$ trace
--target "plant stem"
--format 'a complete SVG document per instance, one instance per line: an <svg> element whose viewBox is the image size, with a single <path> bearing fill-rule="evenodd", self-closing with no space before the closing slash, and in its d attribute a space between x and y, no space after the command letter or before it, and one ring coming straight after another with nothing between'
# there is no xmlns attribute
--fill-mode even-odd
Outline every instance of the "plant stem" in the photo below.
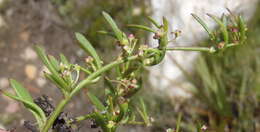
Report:
<svg viewBox="0 0 260 132"><path fill-rule="evenodd" d="M132 56L124 59L120 59L113 62L101 68L87 77L87 78L79 83L76 88L72 91L70 95L73 96L77 93L86 85L90 83L91 83L91 81L99 76L103 73L118 65L119 65L125 62L137 59L139 57L136 55L134 56Z"/></svg>
<svg viewBox="0 0 260 132"><path fill-rule="evenodd" d="M166 48L166 50L173 50L188 51L199 51L204 52L215 53L217 50L213 47L175 47L171 48ZM227 48L228 48L240 45L241 44L235 43L229 43L231 44L227 44L226 47Z"/></svg>
<svg viewBox="0 0 260 132"><path fill-rule="evenodd" d="M56 119L60 114L63 110L66 104L70 101L71 97L72 96L70 96L66 97L63 101L62 99L61 101L58 105L55 110L51 115L49 119L47 121L41 132L48 132L49 129L53 124Z"/></svg>
<svg viewBox="0 0 260 132"><path fill-rule="evenodd" d="M92 80L96 78L102 74L103 73L111 69L116 66L128 61L134 60L138 58L138 56L136 55L124 59L120 59L113 62L99 69L95 72L90 75L84 80L79 83L70 94L69 96L68 96L59 103L54 111L51 115L49 119L47 121L41 132L48 132L49 128L51 128L51 127L56 119L60 114L63 110L65 106L71 99L74 96L86 85L92 83Z"/></svg>
<svg viewBox="0 0 260 132"><path fill-rule="evenodd" d="M145 123L144 122L136 121L131 121L127 122L127 124L132 125L145 125Z"/></svg>
<svg viewBox="0 0 260 132"><path fill-rule="evenodd" d="M212 49L207 47L175 47L171 48L167 48L166 50L173 50L188 51L197 51L208 52L212 52Z"/></svg>

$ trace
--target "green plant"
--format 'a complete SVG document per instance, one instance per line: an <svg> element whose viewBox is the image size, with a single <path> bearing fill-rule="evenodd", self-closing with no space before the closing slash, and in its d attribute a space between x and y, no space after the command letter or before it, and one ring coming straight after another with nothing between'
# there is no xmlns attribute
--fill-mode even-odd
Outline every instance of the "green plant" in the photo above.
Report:
<svg viewBox="0 0 260 132"><path fill-rule="evenodd" d="M216 44L209 47L178 47L168 48L167 45L171 40L168 39L169 32L167 19L163 18L163 24L159 24L151 18L147 19L157 28L155 29L141 25L127 25L130 27L145 30L154 33L154 39L158 40L158 47L154 48L149 47L146 45L137 46L137 40L134 35L131 34L127 36L124 32L120 30L110 15L103 11L103 16L111 27L113 32L99 31L102 33L111 36L117 40L117 44L121 49L121 53L116 60L105 65L88 40L81 33L76 33L75 35L81 47L89 56L86 60L86 66L82 66L70 63L62 53L59 61L55 57L46 55L43 49L38 46L34 47L42 61L49 70L44 73L45 77L55 84L59 89L63 95L63 98L55 108L48 104L48 99L44 97L39 99L33 100L29 93L21 84L16 81L11 79L10 82L16 93L16 96L2 90L1 93L15 100L22 102L27 109L33 114L37 121L37 129L41 132L48 132L51 127L55 131L67 131L71 130L74 124L91 118L104 132L115 132L119 125L132 124L151 125L152 119L148 116L145 104L141 99L140 102L140 107L132 105L132 97L142 88L142 68L145 66L152 66L160 63L163 59L167 51L177 50L192 51L200 51L212 53L218 53L227 48L243 44L246 38L245 35L246 27L241 17L236 17L231 24L238 31L233 33L226 24L228 17L224 16L220 19L212 15L211 16L221 28L215 32L210 32L207 27L207 26L200 18L193 14L194 18L203 26L208 33L211 39ZM93 112L73 118L66 119L62 113L65 107L71 99L75 96L84 88L99 81L103 78L103 74L113 69L116 73L116 79L111 79L105 75L104 79L107 85L105 89L104 101L102 101L88 90L87 94L88 98L95 107ZM63 119L63 128L57 127L57 120ZM143 121L136 120L135 109L139 114ZM80 73L85 73L86 77L82 80L79 79ZM179 33L175 32L176 38ZM179 125L177 125L177 129L179 132ZM180 123L181 116L179 116L179 121Z"/></svg>
<svg viewBox="0 0 260 132"><path fill-rule="evenodd" d="M258 131L257 127L259 123L259 115L257 114L259 110L259 68L260 70L259 56L259 24L260 18L256 15L250 23L247 44L245 45L234 48L222 54L218 54L216 57L208 54L202 54L199 58L196 67L195 74L191 80L195 87L194 98L198 100L199 105L195 106L199 111L195 112L197 116L196 120L202 120L211 127L211 129L218 131L233 131L237 132L250 131ZM258 11L256 14L260 11L258 7Z"/></svg>

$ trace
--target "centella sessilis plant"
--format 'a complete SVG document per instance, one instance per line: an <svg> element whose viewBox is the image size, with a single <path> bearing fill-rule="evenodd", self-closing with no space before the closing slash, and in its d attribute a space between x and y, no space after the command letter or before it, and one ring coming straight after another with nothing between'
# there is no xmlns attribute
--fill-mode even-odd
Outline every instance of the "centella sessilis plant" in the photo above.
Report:
<svg viewBox="0 0 260 132"><path fill-rule="evenodd" d="M82 34L78 33L74 34L79 42L80 47L90 56L85 59L86 66L81 66L77 64L71 64L67 58L62 54L60 54L60 60L56 59L54 56L46 55L44 50L37 45L35 49L39 57L48 69L44 74L46 78L56 85L62 93L63 97L55 108L50 102L49 104L49 98L45 96L35 99L33 99L28 91L16 80L10 79L10 83L16 94L16 96L5 91L1 90L2 94L20 102L31 112L37 121L36 125L25 123L25 126L32 131L47 132L50 130L60 132L72 132L76 124L84 120L89 120L93 121L91 127L95 128L100 127L105 132L115 132L120 125L131 124L151 126L153 119L148 116L144 101L140 100L140 106L132 105L131 99L142 87L142 67L151 66L159 64L164 58L166 52L178 50L187 51L196 51L212 53L219 53L231 47L244 44L246 39L246 26L241 16L236 16L231 13L228 15L223 15L219 18L213 15L208 14L216 23L219 27L213 31L208 28L207 24L193 13L192 15L198 23L199 22L208 34L211 43L209 47L166 47L173 40L169 40L168 36L173 35L175 40L180 35L180 31L169 32L168 28L169 24L165 17L161 25L148 16L148 20L154 25L155 29L141 25L128 25L129 28L135 28L147 31L154 34L154 39L158 40L158 47L153 48L143 44L138 44L138 40L133 34L127 35L121 30L118 27L110 15L103 11L103 15L108 24L111 26L112 32L104 31L98 31L100 33L111 36L116 40L116 44L120 47L121 52L115 60L107 64L104 63L90 43ZM88 86L99 81L100 79L104 79L106 85L104 94L102 101L88 90L87 95L94 108L92 112L85 115L81 115L76 117L68 117L63 113L64 109L71 99ZM112 79L103 74L112 69L115 70L116 77ZM84 73L86 77L80 81L79 77L80 73ZM142 118L136 118L136 113Z"/></svg>

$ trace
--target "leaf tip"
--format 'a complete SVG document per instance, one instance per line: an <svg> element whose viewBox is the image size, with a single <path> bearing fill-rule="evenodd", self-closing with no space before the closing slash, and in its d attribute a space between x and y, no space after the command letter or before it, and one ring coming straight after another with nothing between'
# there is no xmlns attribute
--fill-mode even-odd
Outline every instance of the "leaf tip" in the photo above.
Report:
<svg viewBox="0 0 260 132"><path fill-rule="evenodd" d="M81 33L77 32L75 32L75 35L76 37L83 36Z"/></svg>
<svg viewBox="0 0 260 132"><path fill-rule="evenodd" d="M102 15L108 15L108 13L106 11L102 11Z"/></svg>

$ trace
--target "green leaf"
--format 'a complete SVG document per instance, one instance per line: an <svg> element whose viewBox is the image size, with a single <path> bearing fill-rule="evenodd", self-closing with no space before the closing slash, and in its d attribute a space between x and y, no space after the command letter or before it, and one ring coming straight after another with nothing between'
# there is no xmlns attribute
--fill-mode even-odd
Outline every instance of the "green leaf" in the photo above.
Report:
<svg viewBox="0 0 260 132"><path fill-rule="evenodd" d="M84 51L88 53L93 57L98 68L101 68L101 60L99 56L98 55L95 50L90 43L83 35L79 33L75 33L77 39L80 43L80 45L83 49Z"/></svg>
<svg viewBox="0 0 260 132"><path fill-rule="evenodd" d="M120 122L126 114L128 109L128 103L124 103L119 105L120 109L120 112L116 120L116 122Z"/></svg>
<svg viewBox="0 0 260 132"><path fill-rule="evenodd" d="M151 28L146 26L133 24L130 24L126 26L129 26L127 27L134 28L141 29L146 31L156 33L156 31Z"/></svg>
<svg viewBox="0 0 260 132"><path fill-rule="evenodd" d="M104 116L97 112L94 112L92 117L94 118L96 123L103 129L101 130L107 131L108 128L107 128Z"/></svg>
<svg viewBox="0 0 260 132"><path fill-rule="evenodd" d="M105 111L106 109L106 108L102 103L96 96L89 92L87 94L92 104L94 104L97 109L101 111Z"/></svg>
<svg viewBox="0 0 260 132"><path fill-rule="evenodd" d="M229 41L229 39L227 27L220 19L210 14L206 14L209 16L220 26L224 40L226 44L227 45Z"/></svg>
<svg viewBox="0 0 260 132"><path fill-rule="evenodd" d="M163 28L165 32L168 32L169 27L169 23L167 19L165 18L167 17L163 17Z"/></svg>
<svg viewBox="0 0 260 132"><path fill-rule="evenodd" d="M59 63L54 56L49 55L49 58L52 65L56 71L59 71L60 67L59 69Z"/></svg>
<svg viewBox="0 0 260 132"><path fill-rule="evenodd" d="M106 76L104 80L105 86L107 86L108 87L110 91L113 96L117 93L116 92L115 88L110 80L109 80Z"/></svg>
<svg viewBox="0 0 260 132"><path fill-rule="evenodd" d="M181 112L178 116L176 127L176 132L180 132L181 118L182 120L182 116Z"/></svg>
<svg viewBox="0 0 260 132"><path fill-rule="evenodd" d="M66 65L69 65L69 61L68 60L65 56L65 55L61 53L60 56L61 62Z"/></svg>
<svg viewBox="0 0 260 132"><path fill-rule="evenodd" d="M10 79L10 83L13 88L15 91L18 97L22 98L23 99L32 103L33 103L33 99L30 94L20 83L13 79Z"/></svg>
<svg viewBox="0 0 260 132"><path fill-rule="evenodd" d="M221 17L221 20L226 27L228 24L228 17L223 13Z"/></svg>
<svg viewBox="0 0 260 132"><path fill-rule="evenodd" d="M103 30L99 31L96 32L103 35L107 35L112 37L117 38L114 33L105 31Z"/></svg>
<svg viewBox="0 0 260 132"><path fill-rule="evenodd" d="M240 16L238 17L239 21L238 19L239 23L238 21L240 36L240 41L243 43L246 39L246 26L244 21L242 17Z"/></svg>
<svg viewBox="0 0 260 132"><path fill-rule="evenodd" d="M25 107L31 111L37 120L37 122L42 123L38 125L44 124L45 120L46 122L46 117L44 113L40 107L36 104L34 102L30 102L30 101L25 99L19 96L22 96L20 95L16 96L6 92L2 91L0 91L0 92L6 96L7 96L15 100L22 102L25 106ZM25 97L24 95L26 94L22 95Z"/></svg>
<svg viewBox="0 0 260 132"><path fill-rule="evenodd" d="M123 36L124 36L122 31L118 28L116 24L112 18L109 14L103 11L102 13L107 22L109 23L112 29L115 34L115 35L119 41L122 41L123 40Z"/></svg>
<svg viewBox="0 0 260 132"><path fill-rule="evenodd" d="M10 83L13 88L15 91L17 95L17 97L8 93L4 92L2 93L5 95L13 99L23 102L24 106L28 109L29 109L30 113L31 111L32 113L36 119L38 124L39 124L39 126L43 125L43 124L46 119L44 112L42 111L40 107L38 107L38 105L34 103L33 99L29 93L20 83L13 79L10 79Z"/></svg>
<svg viewBox="0 0 260 132"><path fill-rule="evenodd" d="M208 34L210 38L214 39L214 35L211 33L209 28L205 22L196 15L192 13L191 15L192 15L195 20L199 23L200 23L200 24L205 30Z"/></svg>
<svg viewBox="0 0 260 132"><path fill-rule="evenodd" d="M144 99L140 99L140 103L141 103L142 110L146 118L148 118L148 116L145 104L143 100Z"/></svg>
<svg viewBox="0 0 260 132"><path fill-rule="evenodd" d="M57 77L56 79L53 75L46 73L44 73L44 76L52 82L58 87L59 87L64 95L66 95L66 92L64 88L62 87L57 79Z"/></svg>
<svg viewBox="0 0 260 132"><path fill-rule="evenodd" d="M143 99L140 99L141 107L141 109L137 108L138 113L140 114L146 125L149 125L150 123L146 108L146 107L144 103Z"/></svg>
<svg viewBox="0 0 260 132"><path fill-rule="evenodd" d="M48 59L48 58L45 54L43 49L38 46L35 46L35 49L38 55L45 65L50 71L53 75L53 76L60 86L67 91L69 90L69 86L67 84L59 75L59 74Z"/></svg>
<svg viewBox="0 0 260 132"><path fill-rule="evenodd" d="M152 17L148 16L147 18L152 24L158 28L160 28L160 24L155 21Z"/></svg>

